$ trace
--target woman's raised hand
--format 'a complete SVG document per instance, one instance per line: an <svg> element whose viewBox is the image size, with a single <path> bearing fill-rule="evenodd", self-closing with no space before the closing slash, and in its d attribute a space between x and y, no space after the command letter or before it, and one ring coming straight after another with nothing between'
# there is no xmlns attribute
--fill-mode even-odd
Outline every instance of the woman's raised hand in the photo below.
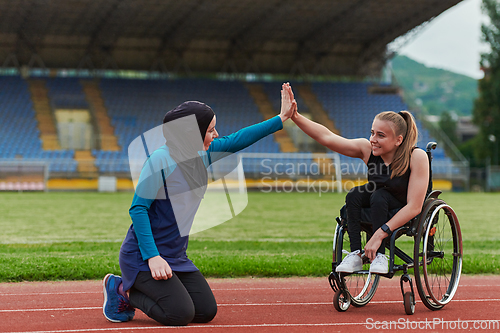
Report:
<svg viewBox="0 0 500 333"><path fill-rule="evenodd" d="M298 113L298 106L296 100L294 99L294 95L291 87L288 83L289 93L290 94L293 101L293 106L292 115L289 117L293 119Z"/></svg>
<svg viewBox="0 0 500 333"><path fill-rule="evenodd" d="M167 262L160 256L156 256L149 259L148 260L148 265L150 269L152 277L156 280L166 280L172 277L172 270Z"/></svg>
<svg viewBox="0 0 500 333"><path fill-rule="evenodd" d="M292 90L289 84L290 83L285 83L282 85L281 96L281 107L280 118L281 118L283 122L292 117L292 116L296 110L297 106Z"/></svg>

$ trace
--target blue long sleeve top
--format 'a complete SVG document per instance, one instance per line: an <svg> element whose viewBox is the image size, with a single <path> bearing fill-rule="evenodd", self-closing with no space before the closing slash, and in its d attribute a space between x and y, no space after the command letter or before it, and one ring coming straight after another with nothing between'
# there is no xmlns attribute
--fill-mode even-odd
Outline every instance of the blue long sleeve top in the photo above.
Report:
<svg viewBox="0 0 500 333"><path fill-rule="evenodd" d="M139 271L148 270L147 259L161 255L169 264L174 271L193 271L198 270L187 257L186 252L188 240L188 236L181 237L176 223L175 217L169 197L175 194L174 192L184 192L189 191L189 187L176 163L169 154L168 147L164 145L152 154L142 170L129 212L132 222L120 251L120 265L124 282L124 289L127 290L132 286ZM207 151L199 152L206 167L225 156L223 153L234 153L247 147L266 136L284 128L279 115L268 120L242 129L230 135L218 138L213 141Z"/></svg>

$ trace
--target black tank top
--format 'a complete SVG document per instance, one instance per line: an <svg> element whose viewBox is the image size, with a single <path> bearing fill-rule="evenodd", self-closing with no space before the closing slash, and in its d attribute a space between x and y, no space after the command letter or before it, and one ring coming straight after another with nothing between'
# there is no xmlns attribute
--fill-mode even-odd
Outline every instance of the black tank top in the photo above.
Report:
<svg viewBox="0 0 500 333"><path fill-rule="evenodd" d="M375 190L385 188L397 199L403 204L407 205L407 193L410 174L411 171L409 167L403 175L398 177L390 178L392 171L391 167L386 165L380 156L374 156L372 152L367 163L368 169L368 180L371 185L371 190Z"/></svg>

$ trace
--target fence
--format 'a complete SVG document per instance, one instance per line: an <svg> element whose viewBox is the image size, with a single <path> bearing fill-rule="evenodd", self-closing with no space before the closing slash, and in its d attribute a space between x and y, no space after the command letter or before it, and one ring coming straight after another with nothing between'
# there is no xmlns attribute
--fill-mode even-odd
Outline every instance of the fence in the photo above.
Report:
<svg viewBox="0 0 500 333"><path fill-rule="evenodd" d="M0 161L0 191L47 191L47 182L49 175L49 164L42 161Z"/></svg>
<svg viewBox="0 0 500 333"><path fill-rule="evenodd" d="M487 192L494 191L500 191L500 166L491 166L491 165L486 168L486 190Z"/></svg>
<svg viewBox="0 0 500 333"><path fill-rule="evenodd" d="M341 163L340 156L336 153L280 153L276 154L260 153L240 153L231 155L215 163L209 170L213 174L219 175L230 174L241 161L242 169L234 185L241 187L241 183L245 178L247 186L257 188L263 191L280 189L286 191L300 190L302 188L323 188L328 187L329 191L339 192L348 190L359 182L366 180L366 174L363 163L359 161L360 165L348 165ZM131 179L129 161L122 159L98 159L94 161L84 161L79 164L72 158L52 159L35 160L19 159L0 160L0 190L47 190L47 180L58 178L70 179L85 178L97 178L103 176L109 176L124 179ZM469 168L468 163L433 160L433 180L444 180L453 185L453 190L469 190ZM491 167L489 173L489 185L491 190L500 189L500 171L498 167ZM90 172L89 166L93 168Z"/></svg>

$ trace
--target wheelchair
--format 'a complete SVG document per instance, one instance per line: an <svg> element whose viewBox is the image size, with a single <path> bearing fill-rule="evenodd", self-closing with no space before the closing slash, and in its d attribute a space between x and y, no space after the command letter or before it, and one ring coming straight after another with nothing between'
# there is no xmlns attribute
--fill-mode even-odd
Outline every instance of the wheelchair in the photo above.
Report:
<svg viewBox="0 0 500 333"><path fill-rule="evenodd" d="M432 191L432 172L429 168L430 174L428 193L422 209L421 213L401 227L395 230L385 246L390 250L389 259L389 272L385 274L370 274L369 269L369 263L367 257L363 262L363 269L352 273L335 272L337 266L350 250L345 205L341 210L340 217L336 218L337 224L333 241L333 252L332 271L329 276L329 283L334 292L333 303L336 310L340 312L347 311L351 304L356 307L361 307L369 303L374 296L381 277L393 278L396 272L403 271L400 280L400 284L405 312L408 316L414 314L416 302L412 279L407 270L413 268L416 285L420 298L425 306L431 310L439 310L452 300L458 287L462 268L463 250L461 232L458 219L453 209L439 198L441 191ZM362 215L361 231L362 249L370 238L372 234L372 227L369 221L369 212L363 210ZM414 238L414 243L408 242L402 243L407 246L406 252L395 244L397 239L404 235ZM437 143L429 142L426 147L430 167L432 159L432 150L436 148ZM389 218L393 216L398 210L389 212ZM405 292L405 283L409 283L409 290ZM397 256L399 263L394 262Z"/></svg>

